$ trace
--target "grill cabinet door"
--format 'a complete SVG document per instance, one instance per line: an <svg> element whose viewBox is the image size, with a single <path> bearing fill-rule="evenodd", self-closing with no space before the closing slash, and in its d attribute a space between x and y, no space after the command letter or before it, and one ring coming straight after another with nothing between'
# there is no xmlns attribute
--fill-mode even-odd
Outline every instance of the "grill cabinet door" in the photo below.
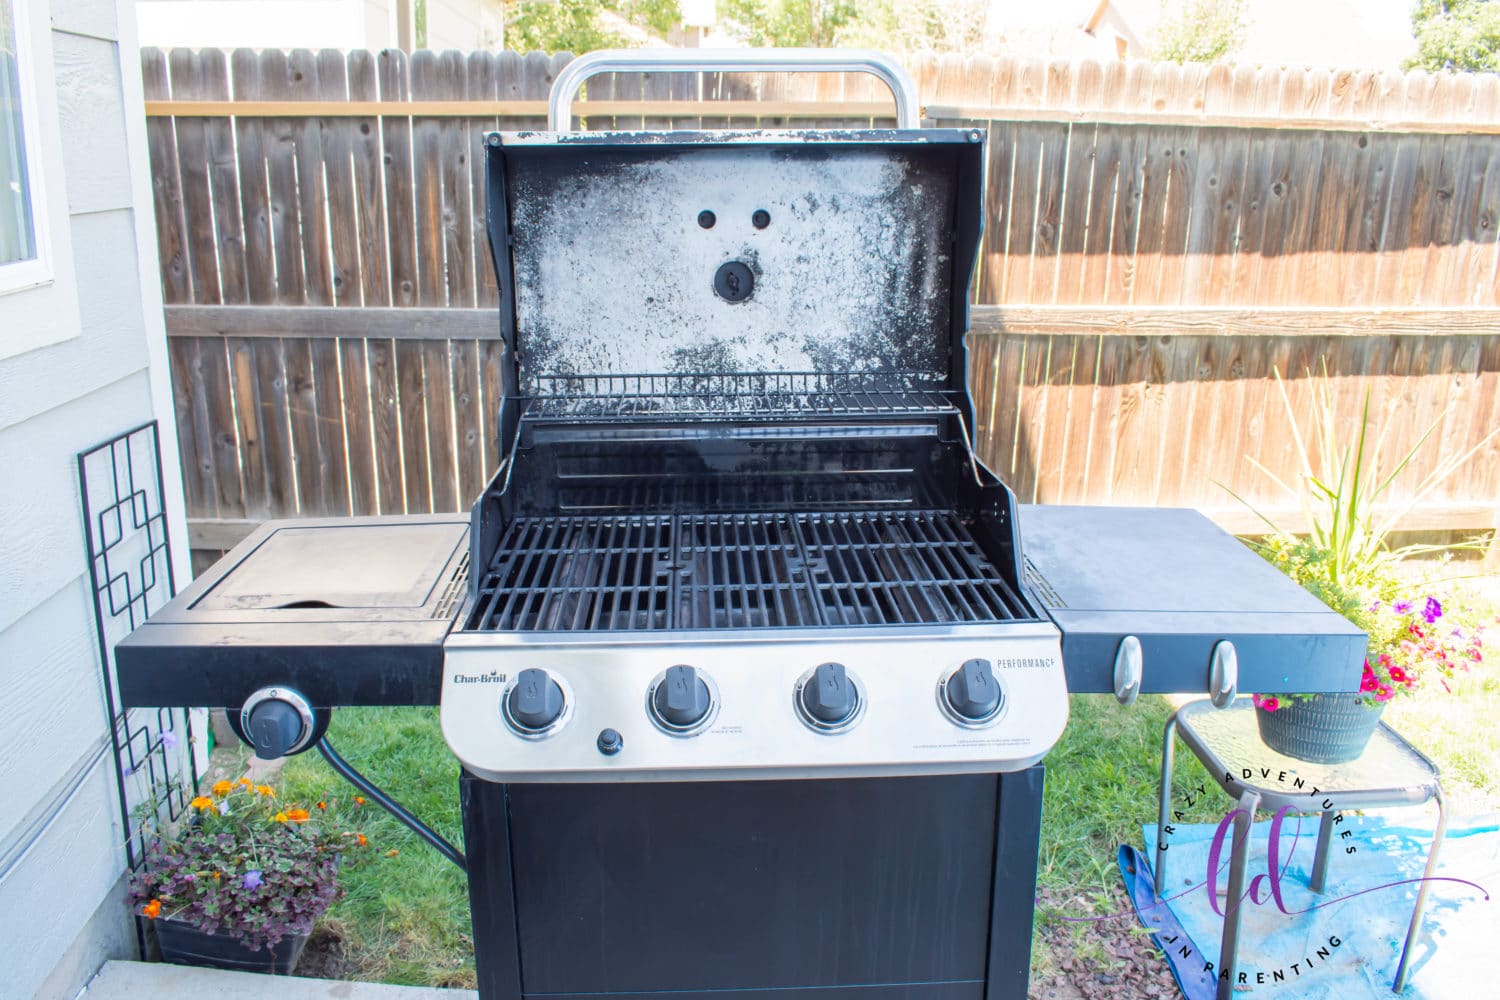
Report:
<svg viewBox="0 0 1500 1000"><path fill-rule="evenodd" d="M206 705L236 707L260 687L288 685L316 706L438 704L443 643L463 601L467 564L468 515L449 514L394 517L283 520L266 522L115 648L120 691L125 707Z"/></svg>
<svg viewBox="0 0 1500 1000"><path fill-rule="evenodd" d="M1113 693L1115 657L1125 636L1136 636L1142 645L1142 692L1207 693L1214 646L1225 639L1236 647L1239 692L1351 691L1358 689L1367 637L1235 538L1192 509L1171 509L1024 505L1019 507L1025 577L1032 595L1062 631L1062 650L1069 691L1076 693Z"/></svg>

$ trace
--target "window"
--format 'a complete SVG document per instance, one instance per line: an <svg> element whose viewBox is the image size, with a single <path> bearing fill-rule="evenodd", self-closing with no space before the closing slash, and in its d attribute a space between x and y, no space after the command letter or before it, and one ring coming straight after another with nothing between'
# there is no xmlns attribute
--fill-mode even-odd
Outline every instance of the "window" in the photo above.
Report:
<svg viewBox="0 0 1500 1000"><path fill-rule="evenodd" d="M42 208L36 136L36 112L31 91L29 29L26 19L25 0L0 0L0 293L42 283L49 278L45 236L45 213Z"/></svg>

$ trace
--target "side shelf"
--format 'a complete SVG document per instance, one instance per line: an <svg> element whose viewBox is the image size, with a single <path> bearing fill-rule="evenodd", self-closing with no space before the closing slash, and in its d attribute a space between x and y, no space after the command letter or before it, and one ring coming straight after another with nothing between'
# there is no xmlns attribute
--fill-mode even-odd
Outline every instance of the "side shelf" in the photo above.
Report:
<svg viewBox="0 0 1500 1000"><path fill-rule="evenodd" d="M467 571L468 516L463 514L391 517L283 520L265 523L115 648L121 697L127 707L193 705L236 706L258 688L275 685L293 686L316 706L437 704L442 666L442 645L462 605Z"/></svg>
<svg viewBox="0 0 1500 1000"><path fill-rule="evenodd" d="M1114 692L1114 661L1123 637L1136 635L1142 646L1142 692L1207 693L1211 660L1216 643L1228 639L1237 651L1239 692L1289 692L1352 691L1358 689L1367 636L1195 510L1173 509L1023 505L1018 508L1027 583L1032 594L1062 631L1062 649L1069 690L1077 694Z"/></svg>

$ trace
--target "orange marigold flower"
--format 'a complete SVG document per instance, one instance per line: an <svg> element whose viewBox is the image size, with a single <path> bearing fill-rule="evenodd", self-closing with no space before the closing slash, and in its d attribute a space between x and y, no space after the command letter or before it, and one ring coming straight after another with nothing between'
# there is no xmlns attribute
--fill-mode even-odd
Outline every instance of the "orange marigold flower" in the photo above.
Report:
<svg viewBox="0 0 1500 1000"><path fill-rule="evenodd" d="M222 876L222 872L217 870L212 873L212 877L216 880L219 880Z"/></svg>
<svg viewBox="0 0 1500 1000"><path fill-rule="evenodd" d="M191 800L190 807L202 811L207 811L215 808L213 800L206 796L197 796Z"/></svg>
<svg viewBox="0 0 1500 1000"><path fill-rule="evenodd" d="M319 801L317 804L317 808L322 811L326 811L327 807L326 801Z"/></svg>
<svg viewBox="0 0 1500 1000"><path fill-rule="evenodd" d="M289 818L287 813L278 811L273 818L275 822L282 823L287 822Z"/></svg>
<svg viewBox="0 0 1500 1000"><path fill-rule="evenodd" d="M357 833L357 844L362 847L368 845L368 838L362 833Z"/></svg>
<svg viewBox="0 0 1500 1000"><path fill-rule="evenodd" d="M356 805L363 806L367 800L362 796L355 796L354 801Z"/></svg>
<svg viewBox="0 0 1500 1000"><path fill-rule="evenodd" d="M142 908L142 915L150 919L156 919L160 914L162 909L162 905L159 899L152 899Z"/></svg>
<svg viewBox="0 0 1500 1000"><path fill-rule="evenodd" d="M235 787L233 782L222 780L213 784L211 791L212 795L221 797L227 795Z"/></svg>
<svg viewBox="0 0 1500 1000"><path fill-rule="evenodd" d="M256 785L255 790L262 796L274 798L275 794L271 786L267 785Z"/></svg>
<svg viewBox="0 0 1500 1000"><path fill-rule="evenodd" d="M299 808L295 808L285 812L285 817L288 821L300 823L306 821L310 818L310 814L307 810Z"/></svg>
<svg viewBox="0 0 1500 1000"><path fill-rule="evenodd" d="M235 783L241 786L249 788L253 786L253 782L247 777L243 776Z"/></svg>

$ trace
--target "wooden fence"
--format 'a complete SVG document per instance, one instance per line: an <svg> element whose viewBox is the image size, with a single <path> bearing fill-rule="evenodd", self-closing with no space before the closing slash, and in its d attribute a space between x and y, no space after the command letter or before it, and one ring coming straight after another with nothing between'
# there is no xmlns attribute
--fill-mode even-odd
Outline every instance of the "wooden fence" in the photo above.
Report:
<svg viewBox="0 0 1500 1000"><path fill-rule="evenodd" d="M1221 512L1232 527L1251 527L1219 483L1275 508L1285 502L1245 458L1288 474L1294 449L1272 370L1284 372L1297 412L1310 420L1314 372L1327 365L1345 422L1355 420L1366 388L1393 455L1436 419L1442 429L1392 494L1398 502L1447 451L1469 447L1500 421L1500 78L942 58L913 62L930 119L986 131L987 216L970 349L981 453L1026 500L1194 505ZM144 52L155 205L190 516L200 545L216 549L265 516L462 509L494 466L497 298L484 239L479 136L488 129L538 127L551 81L567 59L533 53ZM872 80L793 74L633 75L594 79L576 108L579 128L883 125L891 103ZM1495 440L1425 502L1413 528L1491 528L1500 491L1500 440Z"/></svg>

